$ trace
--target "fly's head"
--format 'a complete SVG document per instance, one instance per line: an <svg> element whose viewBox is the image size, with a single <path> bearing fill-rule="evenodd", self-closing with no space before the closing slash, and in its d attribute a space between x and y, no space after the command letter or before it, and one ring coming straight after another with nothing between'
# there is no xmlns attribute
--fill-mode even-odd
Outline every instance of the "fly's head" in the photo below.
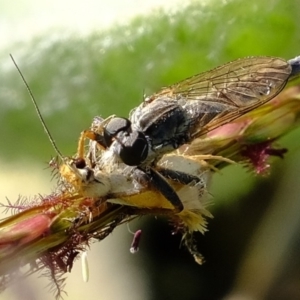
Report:
<svg viewBox="0 0 300 300"><path fill-rule="evenodd" d="M123 163L129 166L137 166L143 163L147 157L149 148L147 139L144 133L132 129L132 125L130 121L126 118L114 117L107 123L103 130L103 138L104 144L106 148L110 148L120 159Z"/></svg>

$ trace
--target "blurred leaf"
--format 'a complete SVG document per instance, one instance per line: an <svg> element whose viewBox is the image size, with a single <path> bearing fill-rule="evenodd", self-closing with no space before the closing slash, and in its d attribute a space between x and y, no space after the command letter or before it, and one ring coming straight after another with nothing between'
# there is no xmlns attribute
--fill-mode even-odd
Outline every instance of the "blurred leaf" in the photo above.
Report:
<svg viewBox="0 0 300 300"><path fill-rule="evenodd" d="M297 16L300 6L297 1L246 2L238 0L219 5L219 1L212 1L205 5L195 1L178 11L167 13L160 11L147 17L137 18L127 25L116 27L104 32L95 32L84 38L62 32L49 32L29 43L12 45L9 50L3 51L0 56L1 79L0 96L2 107L0 114L1 131L0 138L5 141L5 146L1 147L0 154L11 159L16 159L21 156L37 159L48 160L53 151L48 143L33 109L26 91L8 56L9 51L13 54L25 76L40 106L47 123L63 153L72 154L76 148L76 141L80 131L87 128L95 115L107 116L114 113L127 116L130 110L142 101L143 93L150 94L162 87L236 58L249 55L272 55L290 58L298 54L299 39L297 34L299 27Z"/></svg>

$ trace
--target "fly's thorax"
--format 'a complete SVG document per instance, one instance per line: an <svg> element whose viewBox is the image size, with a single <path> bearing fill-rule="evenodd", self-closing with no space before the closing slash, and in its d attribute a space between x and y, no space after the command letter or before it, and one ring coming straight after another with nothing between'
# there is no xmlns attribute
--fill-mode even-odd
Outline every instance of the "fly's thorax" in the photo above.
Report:
<svg viewBox="0 0 300 300"><path fill-rule="evenodd" d="M166 97L162 97L152 102L144 102L136 108L130 112L130 121L132 122L132 126L133 130L137 130L139 131L146 132L149 128L159 124L164 120L169 118L171 116L177 111L182 111L176 100Z"/></svg>
<svg viewBox="0 0 300 300"><path fill-rule="evenodd" d="M191 122L190 117L181 103L176 99L164 96L150 103L144 103L131 112L130 118L131 118L133 131L135 130L143 132L150 142L149 152L148 156L155 156L155 152L159 156L171 152L190 140L189 139L190 134L189 131ZM151 158L147 158L147 160L154 160Z"/></svg>

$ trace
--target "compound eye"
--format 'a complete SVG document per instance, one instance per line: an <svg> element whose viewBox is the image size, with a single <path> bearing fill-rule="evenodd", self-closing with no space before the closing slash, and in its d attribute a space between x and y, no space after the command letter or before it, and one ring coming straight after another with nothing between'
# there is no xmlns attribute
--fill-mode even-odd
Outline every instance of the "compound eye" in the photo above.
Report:
<svg viewBox="0 0 300 300"><path fill-rule="evenodd" d="M108 147L112 144L113 140L113 139L119 132L124 131L128 132L131 128L131 123L128 119L124 118L116 117L112 119L111 119L106 126L105 125L103 136L104 134L104 141L106 145L106 147Z"/></svg>
<svg viewBox="0 0 300 300"><path fill-rule="evenodd" d="M133 166L137 166L141 164L147 157L148 153L148 142L145 136L142 132L134 131L126 138L127 139L122 141L122 147L121 147L119 155L122 160L126 165Z"/></svg>
<svg viewBox="0 0 300 300"><path fill-rule="evenodd" d="M84 159L80 158L78 158L74 160L74 163L77 169L84 169L86 167L86 163Z"/></svg>

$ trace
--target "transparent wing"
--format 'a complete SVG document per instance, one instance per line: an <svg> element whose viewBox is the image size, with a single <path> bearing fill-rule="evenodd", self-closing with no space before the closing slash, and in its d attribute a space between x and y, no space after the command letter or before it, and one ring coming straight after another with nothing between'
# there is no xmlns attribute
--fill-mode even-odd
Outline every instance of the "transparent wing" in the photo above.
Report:
<svg viewBox="0 0 300 300"><path fill-rule="evenodd" d="M271 57L250 57L234 61L211 70L194 76L171 86L163 89L145 100L144 105L162 99L178 100L183 106L188 103L198 110L200 109L204 112L196 117L204 120L197 122L199 126L195 131L191 133L194 138L231 121L251 110L265 103L274 97L283 89L291 74L292 69L290 64L283 59Z"/></svg>

